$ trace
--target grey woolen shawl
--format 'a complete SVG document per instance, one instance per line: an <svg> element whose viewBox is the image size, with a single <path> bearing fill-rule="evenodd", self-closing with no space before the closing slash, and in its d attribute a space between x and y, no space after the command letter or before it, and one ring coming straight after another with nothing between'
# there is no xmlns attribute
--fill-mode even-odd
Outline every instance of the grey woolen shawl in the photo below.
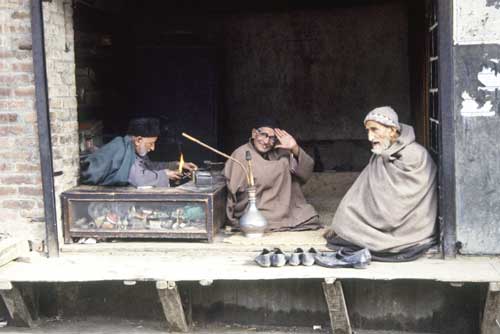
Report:
<svg viewBox="0 0 500 334"><path fill-rule="evenodd" d="M380 155L373 154L369 162L342 200L335 214L331 227L336 234L347 241L374 251L397 252L404 248L430 242L434 239L437 210L436 173L436 166L426 149L415 141L415 136L413 127L401 123L401 133L396 142Z"/></svg>

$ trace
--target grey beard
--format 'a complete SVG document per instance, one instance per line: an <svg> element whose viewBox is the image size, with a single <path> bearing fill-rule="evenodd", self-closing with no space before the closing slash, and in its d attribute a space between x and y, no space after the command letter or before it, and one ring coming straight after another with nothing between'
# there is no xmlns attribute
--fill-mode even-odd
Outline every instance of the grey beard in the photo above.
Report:
<svg viewBox="0 0 500 334"><path fill-rule="evenodd" d="M371 149L372 153L377 154L375 155L379 155L381 154L391 146L391 144L390 140L385 140L382 142L380 142L380 144L378 148L373 148Z"/></svg>

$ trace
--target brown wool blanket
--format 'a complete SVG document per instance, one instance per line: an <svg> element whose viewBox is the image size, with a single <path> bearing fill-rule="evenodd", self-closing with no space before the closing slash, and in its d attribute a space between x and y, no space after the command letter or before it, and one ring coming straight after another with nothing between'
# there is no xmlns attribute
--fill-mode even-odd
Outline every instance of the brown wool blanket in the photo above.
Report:
<svg viewBox="0 0 500 334"><path fill-rule="evenodd" d="M268 230L273 231L301 230L316 229L320 227L315 209L307 203L302 192L301 187L312 175L314 163L313 159L304 151L300 149L298 157L292 157L288 151L280 149L270 151L266 158L257 152L250 142L241 146L233 152L232 157L246 164L245 155L247 151L251 153L256 191L256 205L268 222ZM245 213L248 204L246 176L242 168L229 159L225 164L224 174L227 180L227 216L233 225L237 226L239 218Z"/></svg>

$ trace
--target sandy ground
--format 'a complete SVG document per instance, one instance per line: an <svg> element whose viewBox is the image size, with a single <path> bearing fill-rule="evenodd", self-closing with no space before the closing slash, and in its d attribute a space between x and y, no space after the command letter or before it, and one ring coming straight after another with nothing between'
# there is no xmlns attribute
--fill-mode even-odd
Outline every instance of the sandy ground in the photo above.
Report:
<svg viewBox="0 0 500 334"><path fill-rule="evenodd" d="M0 329L0 333L5 334L21 333L44 334L140 334L149 334L172 333L163 328L163 324L156 321L126 320L120 319L91 318L85 319L65 320L47 319L39 320L34 328L19 328L7 326ZM212 334L216 333L227 334L259 333L282 334L321 334L330 333L329 328L313 329L314 328L282 327L248 327L236 325L229 325L219 324L203 328L195 328L189 333L198 334ZM424 333L415 333L391 331L377 331L355 330L355 334L426 334Z"/></svg>

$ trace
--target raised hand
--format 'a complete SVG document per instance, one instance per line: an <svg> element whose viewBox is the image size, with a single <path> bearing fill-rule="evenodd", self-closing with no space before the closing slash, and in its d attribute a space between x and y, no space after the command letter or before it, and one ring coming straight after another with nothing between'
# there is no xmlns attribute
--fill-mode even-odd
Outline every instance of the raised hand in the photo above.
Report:
<svg viewBox="0 0 500 334"><path fill-rule="evenodd" d="M299 152L299 147L294 137L284 130L276 128L274 130L277 137L279 141L279 144L275 145L275 148L280 148L284 149L289 150L295 155L297 156Z"/></svg>

